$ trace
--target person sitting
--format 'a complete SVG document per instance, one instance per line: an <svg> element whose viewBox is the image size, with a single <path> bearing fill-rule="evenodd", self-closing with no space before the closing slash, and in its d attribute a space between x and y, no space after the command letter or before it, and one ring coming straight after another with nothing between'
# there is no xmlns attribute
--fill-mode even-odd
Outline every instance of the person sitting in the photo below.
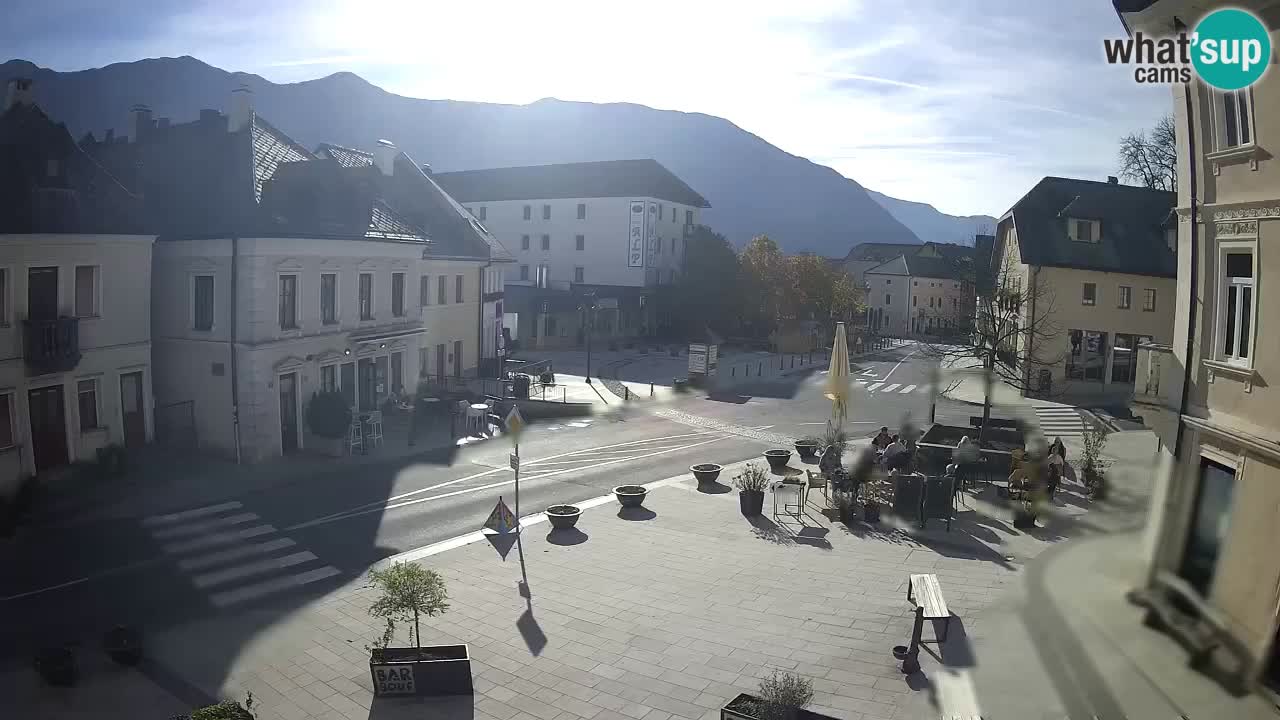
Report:
<svg viewBox="0 0 1280 720"><path fill-rule="evenodd" d="M909 464L910 457L908 449L901 439L898 435L893 435L893 442L885 449L883 457L886 470L905 469Z"/></svg>
<svg viewBox="0 0 1280 720"><path fill-rule="evenodd" d="M882 426L873 440L873 446L877 448L878 450L883 451L892 443L893 439L888 432L887 426Z"/></svg>

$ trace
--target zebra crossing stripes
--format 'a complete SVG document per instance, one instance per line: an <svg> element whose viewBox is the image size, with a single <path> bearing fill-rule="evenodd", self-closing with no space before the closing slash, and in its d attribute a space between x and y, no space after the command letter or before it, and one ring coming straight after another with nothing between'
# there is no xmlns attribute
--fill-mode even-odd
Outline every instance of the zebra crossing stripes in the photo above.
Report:
<svg viewBox="0 0 1280 720"><path fill-rule="evenodd" d="M1072 437L1082 436L1088 426L1076 408L1065 406L1044 406L1036 405L1034 409L1040 424L1041 430L1045 437L1052 438L1061 436Z"/></svg>
<svg viewBox="0 0 1280 720"><path fill-rule="evenodd" d="M905 394L909 393L913 391L918 387L914 384L909 384L911 385L906 385L901 388L898 392L901 394Z"/></svg>
<svg viewBox="0 0 1280 720"><path fill-rule="evenodd" d="M888 392L893 392L898 389L901 385L897 383L892 384L888 385L883 388L883 392L890 393Z"/></svg>
<svg viewBox="0 0 1280 720"><path fill-rule="evenodd" d="M915 392L924 392L928 388L915 384L905 384L893 383L887 384L883 382L870 382L859 380L855 382L859 388L869 393L888 393L907 394Z"/></svg>
<svg viewBox="0 0 1280 720"><path fill-rule="evenodd" d="M261 598L341 574L337 568L323 564L315 554L299 547L293 539L279 535L278 530L256 514L245 510L240 502L232 501L143 519L141 523L166 554L173 558L179 571L219 609Z"/></svg>

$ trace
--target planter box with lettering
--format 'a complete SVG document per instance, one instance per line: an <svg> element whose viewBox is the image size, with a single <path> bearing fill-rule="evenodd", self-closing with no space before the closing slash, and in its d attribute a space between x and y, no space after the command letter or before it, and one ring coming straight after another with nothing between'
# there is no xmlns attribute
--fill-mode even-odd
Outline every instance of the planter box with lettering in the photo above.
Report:
<svg viewBox="0 0 1280 720"><path fill-rule="evenodd" d="M412 648L384 648L371 650L370 669L375 696L382 697L401 695L431 696L471 694L473 690L468 645L425 646L420 649Z"/></svg>

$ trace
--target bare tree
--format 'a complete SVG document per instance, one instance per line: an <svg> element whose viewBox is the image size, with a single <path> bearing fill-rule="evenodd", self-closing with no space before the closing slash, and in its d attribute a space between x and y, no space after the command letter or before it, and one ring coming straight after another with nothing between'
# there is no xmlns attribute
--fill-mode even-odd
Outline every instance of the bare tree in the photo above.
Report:
<svg viewBox="0 0 1280 720"><path fill-rule="evenodd" d="M1176 191L1176 145L1175 126L1171 115L1164 115L1149 132L1141 131L1127 135L1121 139L1119 154L1120 167L1119 172L1121 178L1153 189Z"/></svg>
<svg viewBox="0 0 1280 720"><path fill-rule="evenodd" d="M933 327L942 327L945 332L935 340L922 345L922 354L936 359L945 367L981 369L984 380L984 399L980 443L990 418L994 381L999 380L1020 391L1050 392L1050 388L1042 387L1037 378L1037 370L1055 365L1062 360L1061 354L1054 356L1046 350L1060 331L1053 321L1053 293L1042 285L1033 282L1024 288L1021 275L1000 270L992 282L992 287L980 289L973 308L947 308L919 313L918 320L927 323L929 317L935 317Z"/></svg>

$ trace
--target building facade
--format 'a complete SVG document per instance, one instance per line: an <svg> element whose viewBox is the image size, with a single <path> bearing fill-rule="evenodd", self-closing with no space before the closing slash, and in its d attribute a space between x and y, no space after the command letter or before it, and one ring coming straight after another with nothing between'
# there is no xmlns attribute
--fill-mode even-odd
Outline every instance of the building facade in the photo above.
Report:
<svg viewBox="0 0 1280 720"><path fill-rule="evenodd" d="M1280 621L1280 559L1274 551L1280 499L1280 390L1272 380L1280 373L1280 338L1269 315L1266 292L1280 281L1280 258L1266 249L1280 234L1280 165L1266 149L1280 142L1280 80L1273 71L1248 89L1223 93L1198 81L1172 87L1172 111L1177 133L1177 231L1178 253L1175 324L1171 341L1139 347L1139 379L1134 406L1160 438L1159 473L1148 522L1146 584L1165 573L1181 578L1199 598L1221 616L1234 643L1213 655L1213 664L1239 672L1248 685L1269 694L1274 703L1280 691ZM1160 38L1195 25L1206 10L1198 3L1166 1L1114 3L1128 30ZM1273 45L1279 40L1280 3L1246 3L1269 28Z"/></svg>
<svg viewBox="0 0 1280 720"><path fill-rule="evenodd" d="M153 438L150 289L153 236L142 233L139 198L86 157L63 126L54 122L30 101L30 80L12 80L0 118L0 184L10 192L0 202L0 502L9 499L27 477L44 480L75 462L96 462L98 450L109 445L137 447Z"/></svg>
<svg viewBox="0 0 1280 720"><path fill-rule="evenodd" d="M974 312L974 288L973 277L967 264L934 255L903 255L864 271L863 280L867 295L868 326L874 333L898 336L941 337L965 329Z"/></svg>
<svg viewBox="0 0 1280 720"><path fill-rule="evenodd" d="M1025 376L1027 389L1041 392L1109 390L1113 384L1131 387L1136 376L1137 346L1145 342L1169 342L1173 335L1176 258L1170 227L1174 193L1104 182L1048 177L1039 182L999 220L993 252L994 282L1024 298L1016 316L1021 330L1016 348L1011 348Z"/></svg>
<svg viewBox="0 0 1280 720"><path fill-rule="evenodd" d="M650 288L673 283L681 272L686 235L699 224L707 201L654 160L627 160L439 173L433 177L506 247L513 259L505 268L504 282L511 291L505 307L509 333L528 347L563 347L581 344L588 329L601 338L630 337L654 333L657 323Z"/></svg>

